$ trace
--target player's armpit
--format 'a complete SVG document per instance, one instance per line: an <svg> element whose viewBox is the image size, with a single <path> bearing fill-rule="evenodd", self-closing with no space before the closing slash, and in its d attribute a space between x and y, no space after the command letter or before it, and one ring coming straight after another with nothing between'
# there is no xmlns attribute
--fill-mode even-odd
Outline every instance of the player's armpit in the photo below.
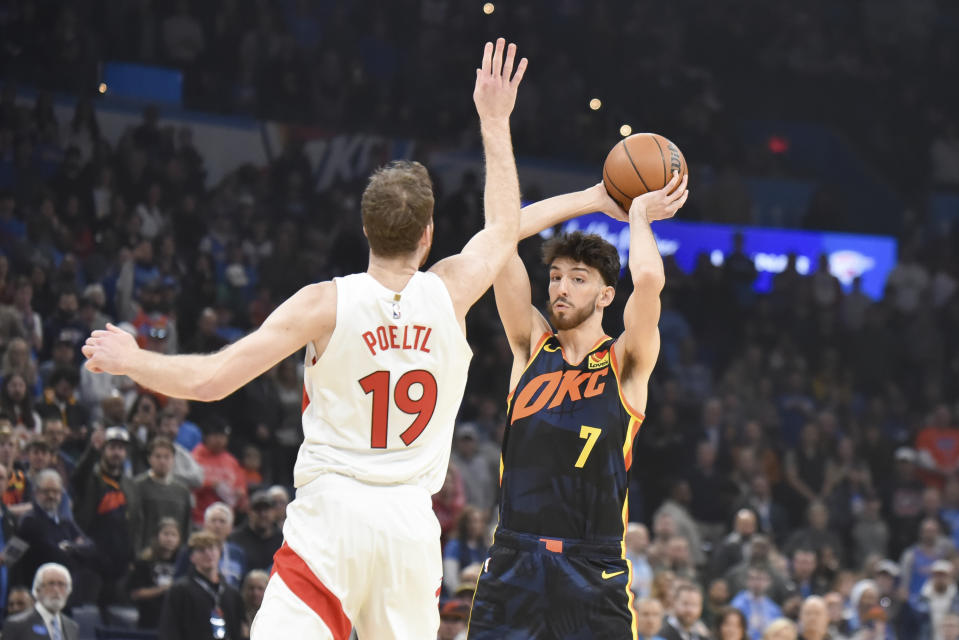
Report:
<svg viewBox="0 0 959 640"><path fill-rule="evenodd" d="M509 237L493 225L480 231L472 237L460 253L446 258L434 265L430 270L443 280L449 292L457 318L462 320L471 307L488 289L505 263L511 252L515 252L515 236Z"/></svg>
<svg viewBox="0 0 959 640"><path fill-rule="evenodd" d="M263 373L313 340L325 347L336 321L336 286L332 281L305 286L273 311L259 328L235 343L212 355L211 374L198 391L198 395L204 399L215 400L223 398Z"/></svg>

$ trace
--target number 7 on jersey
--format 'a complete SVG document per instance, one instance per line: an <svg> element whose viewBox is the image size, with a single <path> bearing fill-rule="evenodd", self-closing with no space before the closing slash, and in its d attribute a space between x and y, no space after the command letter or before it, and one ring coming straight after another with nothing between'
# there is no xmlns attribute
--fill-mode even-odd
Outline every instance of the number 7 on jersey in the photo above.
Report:
<svg viewBox="0 0 959 640"><path fill-rule="evenodd" d="M416 416L411 425L399 435L407 447L419 437L429 422L435 409L437 398L437 386L435 378L428 370L413 370L405 373L397 380L393 393L393 399L396 407L405 413ZM372 395L371 448L387 448L391 371L380 370L370 374L358 381L365 393ZM419 384L422 388L422 394L417 398L411 397L410 392L413 384Z"/></svg>

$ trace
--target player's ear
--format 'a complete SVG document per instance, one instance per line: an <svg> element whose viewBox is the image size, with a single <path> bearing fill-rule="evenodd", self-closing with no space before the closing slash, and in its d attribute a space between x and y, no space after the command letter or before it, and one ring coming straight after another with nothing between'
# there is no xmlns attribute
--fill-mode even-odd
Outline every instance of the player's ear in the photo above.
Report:
<svg viewBox="0 0 959 640"><path fill-rule="evenodd" d="M599 298L596 305L603 309L609 306L613 301L615 297L615 288L607 285L602 288Z"/></svg>
<svg viewBox="0 0 959 640"><path fill-rule="evenodd" d="M368 240L368 234L365 225L364 226L363 224L362 229L365 238L366 237Z"/></svg>
<svg viewBox="0 0 959 640"><path fill-rule="evenodd" d="M419 243L423 246L431 246L433 237L434 227L432 219L425 227L420 239Z"/></svg>

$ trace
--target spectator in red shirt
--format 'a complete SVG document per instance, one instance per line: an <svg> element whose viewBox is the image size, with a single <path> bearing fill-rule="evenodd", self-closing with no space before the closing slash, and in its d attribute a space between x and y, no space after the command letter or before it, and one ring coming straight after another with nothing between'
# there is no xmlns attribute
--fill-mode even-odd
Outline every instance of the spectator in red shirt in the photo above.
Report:
<svg viewBox="0 0 959 640"><path fill-rule="evenodd" d="M245 511L247 500L246 474L238 461L227 449L230 432L230 426L219 416L211 415L203 423L203 442L193 450L192 455L204 470L204 481L202 486L194 490L195 504L193 511L193 520L198 524L202 523L205 509L214 502L221 501L227 504L235 511Z"/></svg>
<svg viewBox="0 0 959 640"><path fill-rule="evenodd" d="M923 470L921 477L926 484L942 488L944 484L945 477L955 472L959 466L959 429L951 425L951 417L948 405L940 404L934 410L928 419L925 427L919 431L916 440L916 448L919 454L919 463Z"/></svg>

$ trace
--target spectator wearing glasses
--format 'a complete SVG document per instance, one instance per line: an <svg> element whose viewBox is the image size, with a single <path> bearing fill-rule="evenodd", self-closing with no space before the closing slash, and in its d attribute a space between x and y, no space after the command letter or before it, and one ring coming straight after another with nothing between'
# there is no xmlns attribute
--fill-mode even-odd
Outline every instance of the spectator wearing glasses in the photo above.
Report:
<svg viewBox="0 0 959 640"><path fill-rule="evenodd" d="M63 484L59 473L52 469L44 469L37 474L34 483L35 494L32 511L24 516L15 534L30 546L14 567L15 579L22 583L27 583L41 565L52 562L68 567L76 567L82 559L89 557L94 553L94 546L71 517L63 517L59 510L63 492Z"/></svg>
<svg viewBox="0 0 959 640"><path fill-rule="evenodd" d="M4 623L2 637L6 640L29 640L43 638L54 640L79 640L79 625L62 612L72 591L72 579L70 573L65 566L55 563L46 563L39 567L34 578L32 592L36 600L34 608L11 617Z"/></svg>

